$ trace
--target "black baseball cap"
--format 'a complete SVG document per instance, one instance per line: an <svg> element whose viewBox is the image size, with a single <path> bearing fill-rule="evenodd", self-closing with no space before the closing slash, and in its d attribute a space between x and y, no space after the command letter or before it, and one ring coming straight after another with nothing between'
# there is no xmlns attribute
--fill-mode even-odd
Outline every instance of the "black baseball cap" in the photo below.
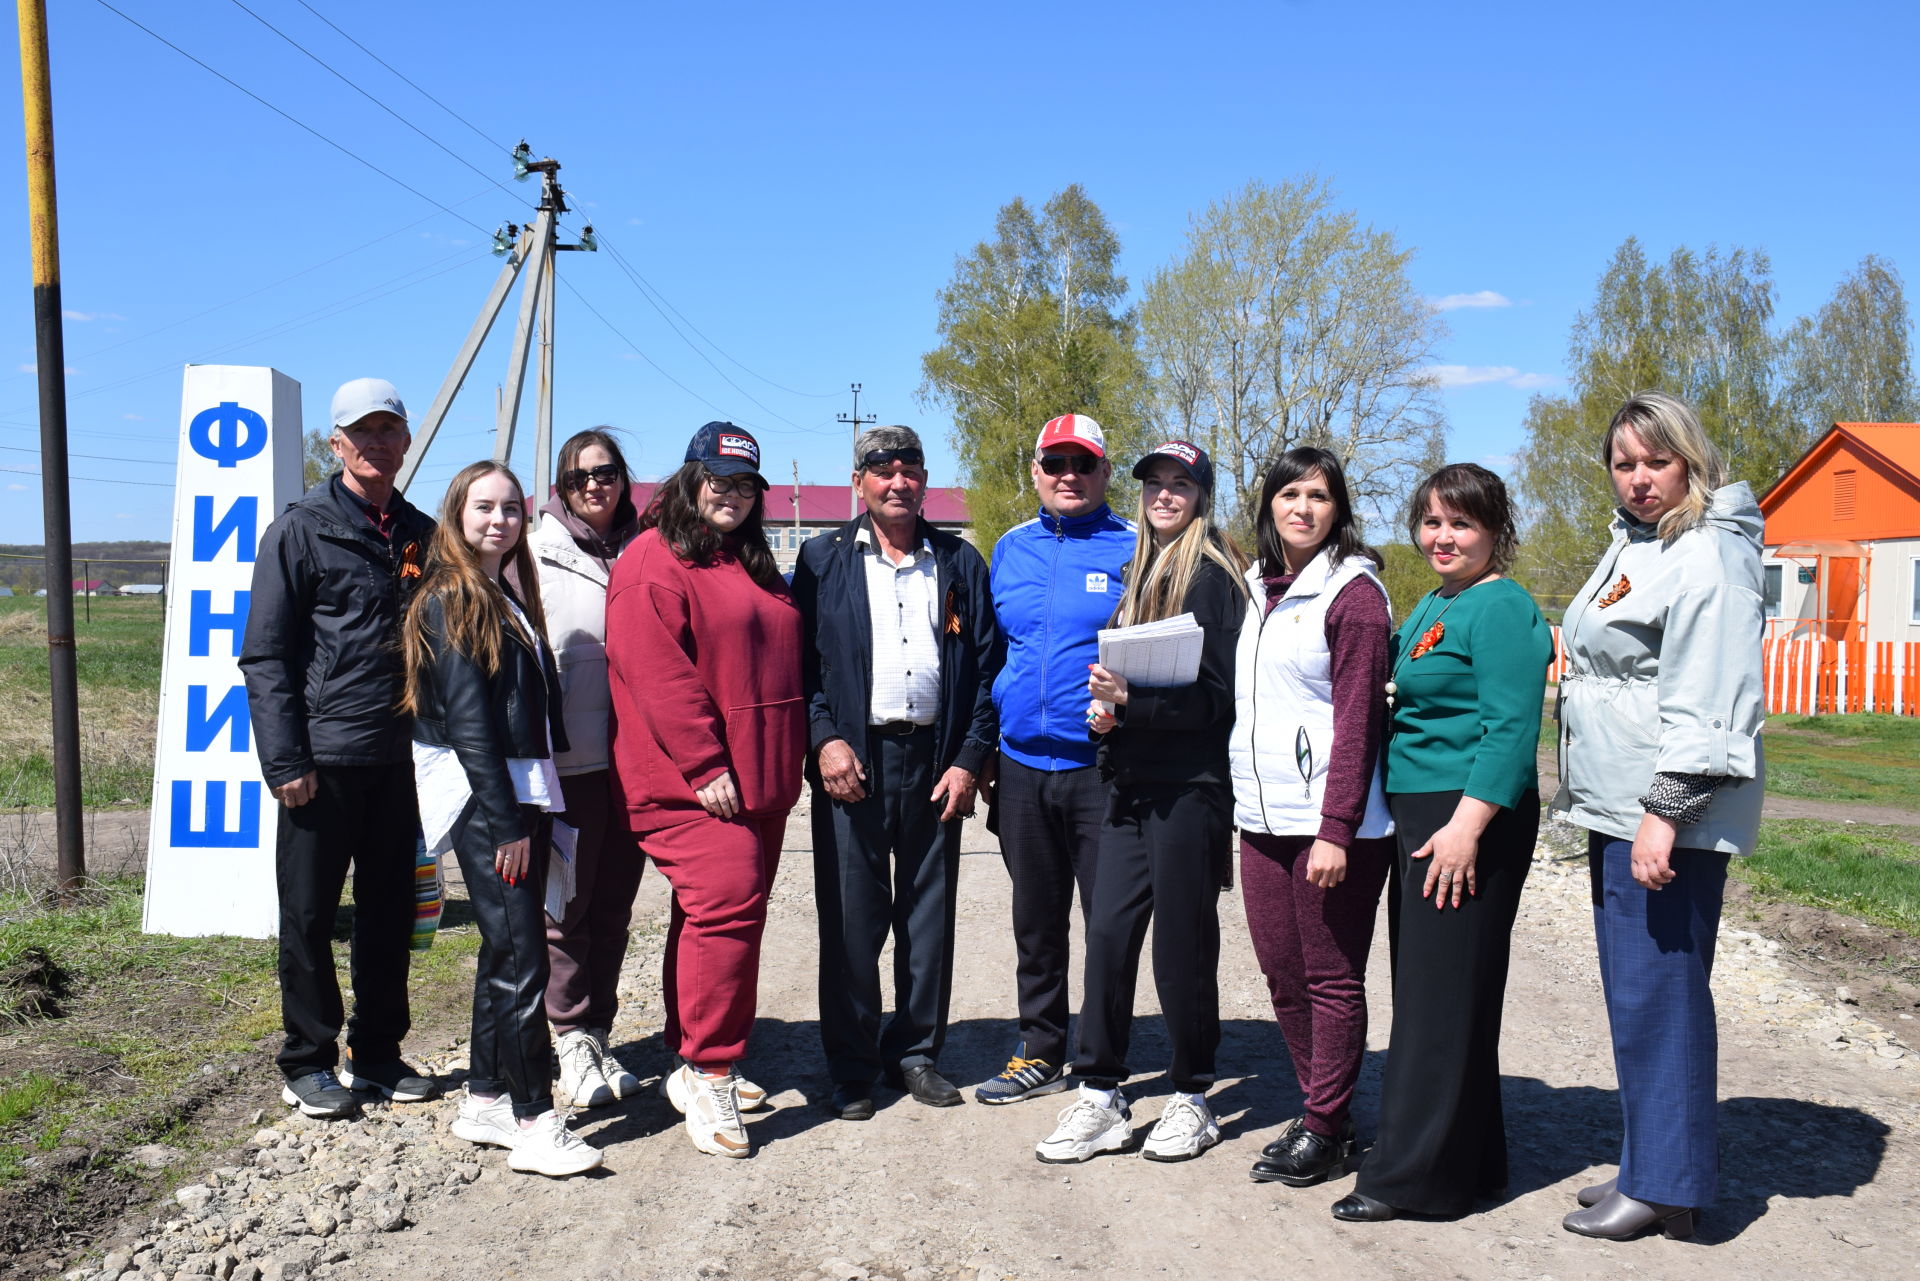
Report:
<svg viewBox="0 0 1920 1281"><path fill-rule="evenodd" d="M1202 490L1212 494L1214 486L1214 473L1212 463L1204 450L1188 441L1174 440L1162 444L1141 458L1132 469L1134 479L1144 479L1156 459L1167 458L1179 464Z"/></svg>
<svg viewBox="0 0 1920 1281"><path fill-rule="evenodd" d="M695 433L686 452L685 463L699 462L708 473L719 476L751 474L759 479L762 489L769 488L768 483L760 473L761 451L756 439L748 432L729 422L713 421L704 425Z"/></svg>

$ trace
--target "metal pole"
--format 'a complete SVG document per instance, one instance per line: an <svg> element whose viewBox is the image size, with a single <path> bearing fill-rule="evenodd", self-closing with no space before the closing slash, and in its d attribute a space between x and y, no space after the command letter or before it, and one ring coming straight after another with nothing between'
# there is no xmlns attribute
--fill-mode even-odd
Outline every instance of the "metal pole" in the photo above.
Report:
<svg viewBox="0 0 1920 1281"><path fill-rule="evenodd" d="M557 262L549 257L547 270L541 278L539 306L540 341L533 496L529 505L537 509L547 502L552 462L552 422L555 282Z"/></svg>
<svg viewBox="0 0 1920 1281"><path fill-rule="evenodd" d="M553 212L543 208L535 224L531 274L524 287L515 334L510 352L510 360L504 395L497 417L494 461L505 463L510 457L518 409L522 398L534 316L545 276L552 270Z"/></svg>
<svg viewBox="0 0 1920 1281"><path fill-rule="evenodd" d="M423 460L456 395L461 388L527 257L534 230L529 227L522 234L513 253L509 256L426 416L416 426L410 448L396 479L396 488L404 493Z"/></svg>
<svg viewBox="0 0 1920 1281"><path fill-rule="evenodd" d="M74 619L64 360L50 77L44 0L17 0L27 162L41 436L45 554L48 581L47 612L59 894L70 899L86 876L84 848Z"/></svg>

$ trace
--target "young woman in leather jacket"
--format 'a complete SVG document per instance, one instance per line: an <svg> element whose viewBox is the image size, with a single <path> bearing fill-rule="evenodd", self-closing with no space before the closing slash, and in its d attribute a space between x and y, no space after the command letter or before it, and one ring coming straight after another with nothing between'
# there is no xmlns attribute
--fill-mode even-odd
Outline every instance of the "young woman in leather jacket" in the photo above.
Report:
<svg viewBox="0 0 1920 1281"><path fill-rule="evenodd" d="M455 476L444 499L423 582L401 629L406 676L402 708L414 715L414 763L424 837L430 852L455 852L482 937L474 997L468 1090L452 1129L462 1139L509 1149L509 1168L556 1177L600 1166L601 1155L568 1130L552 1102L549 1043L543 1001L548 975L544 907L550 821L546 812L564 805L553 753L566 748L557 671L545 638L538 582L526 544L526 504L519 482L502 463L474 462ZM501 574L511 560L525 598Z"/></svg>

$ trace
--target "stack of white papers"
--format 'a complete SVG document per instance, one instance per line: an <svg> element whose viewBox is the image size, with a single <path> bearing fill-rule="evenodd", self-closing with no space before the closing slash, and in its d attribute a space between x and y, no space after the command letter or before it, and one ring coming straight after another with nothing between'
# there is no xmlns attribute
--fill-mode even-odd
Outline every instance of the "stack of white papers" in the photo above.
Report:
<svg viewBox="0 0 1920 1281"><path fill-rule="evenodd" d="M1098 634L1100 664L1132 685L1155 687L1182 686L1197 680L1204 633L1189 612L1165 620L1122 628L1102 629Z"/></svg>

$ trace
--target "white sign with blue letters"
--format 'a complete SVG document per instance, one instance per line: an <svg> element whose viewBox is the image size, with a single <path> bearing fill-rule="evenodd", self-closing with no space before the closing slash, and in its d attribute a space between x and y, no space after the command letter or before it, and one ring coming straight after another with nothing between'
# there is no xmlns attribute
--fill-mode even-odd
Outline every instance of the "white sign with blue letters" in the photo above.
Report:
<svg viewBox="0 0 1920 1281"><path fill-rule="evenodd" d="M254 747L244 685L237 662L247 619L253 564L261 535L270 521L302 492L302 427L299 384L277 371L262 367L193 365L185 373L170 563L144 914L145 931L186 936L218 934L265 938L278 930L274 849L278 808L262 778Z"/></svg>

